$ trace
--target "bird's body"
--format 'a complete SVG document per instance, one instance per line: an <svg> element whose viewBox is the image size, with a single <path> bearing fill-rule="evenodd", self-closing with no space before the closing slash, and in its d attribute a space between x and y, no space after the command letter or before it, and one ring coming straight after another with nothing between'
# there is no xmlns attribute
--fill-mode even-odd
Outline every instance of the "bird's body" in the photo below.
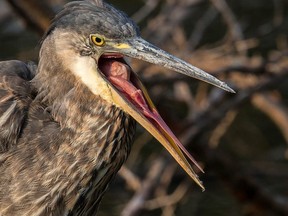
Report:
<svg viewBox="0 0 288 216"><path fill-rule="evenodd" d="M22 215L67 215L68 211L72 215L95 215L101 197L107 186L102 181L109 182L126 159L130 150L136 122L128 115L118 108L108 105L103 99L91 96L86 87L79 83L65 93L59 94L58 103L55 97L52 103L43 101L34 84L34 73L24 63L15 61L12 73L9 67L4 67L8 62L0 62L1 90L0 118L1 128L0 139L2 144L0 166L0 180L1 184L0 197L0 215L18 215L20 211ZM92 196L96 198L92 200L87 198ZM81 214L86 205L85 214ZM64 80L62 85L67 85Z"/></svg>
<svg viewBox="0 0 288 216"><path fill-rule="evenodd" d="M201 169L164 122L158 113L141 81L124 60L124 55L157 64L208 82L227 90L232 91L227 85L208 74L152 45L140 38L138 28L126 15L100 0L87 0L69 3L56 17L44 37L40 50L38 67L18 61L10 61L0 62L0 216L12 216L19 215L26 216L95 215L100 201L108 185L124 162L129 154L135 129L135 120L156 137L197 184L203 187L184 155L188 157Z"/></svg>

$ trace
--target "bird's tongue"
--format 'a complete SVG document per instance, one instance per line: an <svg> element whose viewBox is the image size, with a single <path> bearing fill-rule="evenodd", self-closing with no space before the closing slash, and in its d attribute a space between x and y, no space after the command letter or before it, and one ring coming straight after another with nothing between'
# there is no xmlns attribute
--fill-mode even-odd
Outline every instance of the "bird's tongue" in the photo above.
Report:
<svg viewBox="0 0 288 216"><path fill-rule="evenodd" d="M156 123L161 124L159 121L159 116L162 121L163 121L157 112L155 114L155 111L151 110L145 99L141 90L139 89L132 83L130 78L133 72L132 72L130 67L126 64L123 62L118 61L114 59L104 59L105 63L100 64L100 69L105 75L112 84L123 94L124 94L129 101L140 110L142 114L143 114L147 117L154 120Z"/></svg>
<svg viewBox="0 0 288 216"><path fill-rule="evenodd" d="M103 58L99 65L100 69L105 75L111 84L113 84L129 102L133 104L150 122L152 124L159 130L166 139L171 141L175 143L194 164L203 172L202 168L198 164L181 143L166 124L157 111L152 102L147 94L143 92L145 88L140 86L141 84L137 83L135 75L129 66L125 62L123 59L109 58Z"/></svg>

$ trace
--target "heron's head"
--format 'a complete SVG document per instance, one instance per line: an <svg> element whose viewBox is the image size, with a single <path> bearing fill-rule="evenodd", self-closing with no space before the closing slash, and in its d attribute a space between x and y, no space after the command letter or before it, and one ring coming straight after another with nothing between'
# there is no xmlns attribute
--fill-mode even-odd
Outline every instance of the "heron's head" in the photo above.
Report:
<svg viewBox="0 0 288 216"><path fill-rule="evenodd" d="M49 53L50 56L56 54L61 60L61 64L86 86L93 94L101 97L109 103L114 105L130 115L154 136L169 152L188 174L203 188L202 184L186 159L186 157L190 158L195 165L201 170L197 163L189 154L161 118L136 73L133 72L124 59L125 56L135 58L149 62L204 81L212 84L228 91L233 92L226 84L201 70L175 57L145 41L139 35L137 26L126 15L100 0L89 0L85 1L77 1L69 3L65 7L56 17L45 37L41 52L48 47L45 40L53 40L53 44L48 43L56 53Z"/></svg>

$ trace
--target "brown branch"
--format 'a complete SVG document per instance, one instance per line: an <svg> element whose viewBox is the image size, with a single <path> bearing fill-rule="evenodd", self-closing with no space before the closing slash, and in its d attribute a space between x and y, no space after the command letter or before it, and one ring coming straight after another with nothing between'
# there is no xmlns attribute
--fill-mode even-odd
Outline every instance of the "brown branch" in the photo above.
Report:
<svg viewBox="0 0 288 216"><path fill-rule="evenodd" d="M145 4L142 8L132 15L132 19L137 23L139 23L146 18L147 18L147 16L159 5L159 1L161 0L147 0L145 3Z"/></svg>
<svg viewBox="0 0 288 216"><path fill-rule="evenodd" d="M232 38L234 41L243 40L244 37L243 34L241 27L236 18L236 17L233 12L228 5L225 0L210 0L211 2L215 7L222 15L223 18L227 25Z"/></svg>
<svg viewBox="0 0 288 216"><path fill-rule="evenodd" d="M194 29L189 38L187 42L188 42L189 46L187 46L188 50L191 51L195 49L199 44L202 38L204 33L207 28L214 20L218 14L217 10L215 10L215 8L211 6L199 19L196 24Z"/></svg>
<svg viewBox="0 0 288 216"><path fill-rule="evenodd" d="M49 25L52 18L54 17L55 13L52 8L51 5L44 1L32 0L7 0L7 1L16 12L22 17L24 21L28 26L36 31L41 35L45 32Z"/></svg>
<svg viewBox="0 0 288 216"><path fill-rule="evenodd" d="M209 147L214 148L218 147L218 145L222 137L224 136L228 129L232 124L234 120L237 115L238 112L234 111L228 111L226 115L224 117L220 122L212 133L209 139Z"/></svg>
<svg viewBox="0 0 288 216"><path fill-rule="evenodd" d="M186 183L181 183L174 191L174 192L169 195L163 196L158 197L151 200L149 200L145 202L145 209L152 210L169 206L177 204L180 200L182 200L185 195L188 191L188 189L190 185L190 182L189 185L186 181Z"/></svg>
<svg viewBox="0 0 288 216"><path fill-rule="evenodd" d="M266 189L260 186L262 185L250 176L244 173L240 166L235 159L228 155L223 153L219 149L213 150L206 148L203 156L204 156L209 166L205 169L213 169L222 179L229 186L231 190L241 203L249 203L251 210L249 211L255 211L257 208L257 214L252 215L263 215L264 212L268 212L272 211L278 215L287 215L288 213L287 198L276 195L266 190ZM203 145L206 141L202 140L204 141Z"/></svg>
<svg viewBox="0 0 288 216"><path fill-rule="evenodd" d="M118 174L120 177L124 179L129 188L135 191L139 190L141 187L141 180L130 170L124 165L123 165L119 171Z"/></svg>
<svg viewBox="0 0 288 216"><path fill-rule="evenodd" d="M146 38L151 38L152 42L159 44L160 44L167 40L170 36L176 32L174 28L179 28L180 23L182 23L185 18L189 15L189 7L203 1L204 0L193 0L187 1L181 0L183 1L175 0L171 0L166 2L167 3L163 5L161 10L157 16L150 20L149 20L148 24L146 28L143 32ZM167 48L173 48L171 46ZM157 35L157 37L153 36ZM170 15L173 14L173 16Z"/></svg>
<svg viewBox="0 0 288 216"><path fill-rule="evenodd" d="M162 160L160 159L159 159L154 162L152 167L150 169L146 177L143 181L142 186L136 193L123 210L121 214L123 216L135 216L139 215L140 211L143 210L144 204L145 202L152 192L154 188L159 180L159 176L160 176L164 168L164 164Z"/></svg>
<svg viewBox="0 0 288 216"><path fill-rule="evenodd" d="M239 92L227 101L223 102L220 105L218 100L214 102L218 104L212 104L203 112L198 114L197 118L193 119L184 126L185 128L193 126L187 133L185 136L185 140L191 140L195 137L200 133L212 125L213 125L221 120L225 114L230 110L238 108L241 104L248 100L256 93L272 89L278 87L279 84L285 81L288 77L288 71L284 71L278 75L271 78L262 82L258 83L252 87L243 90ZM216 90L219 91L221 90Z"/></svg>
<svg viewBox="0 0 288 216"><path fill-rule="evenodd" d="M260 110L273 120L280 130L288 145L288 112L287 108L283 106L284 105L277 100L275 100L275 97L270 93L271 94L265 93L267 94L255 94L252 98L252 103Z"/></svg>

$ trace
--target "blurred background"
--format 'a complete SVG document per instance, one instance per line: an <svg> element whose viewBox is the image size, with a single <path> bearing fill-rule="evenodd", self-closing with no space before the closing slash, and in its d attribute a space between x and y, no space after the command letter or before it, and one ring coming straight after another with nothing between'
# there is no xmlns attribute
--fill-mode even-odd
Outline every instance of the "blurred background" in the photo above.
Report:
<svg viewBox="0 0 288 216"><path fill-rule="evenodd" d="M112 216L121 215L126 216L139 215L156 216L227 215L231 216L254 215L261 216L288 215L288 45L288 0L282 0L121 0L110 0L109 2L127 13L140 26L142 37L158 46L227 82L238 93L230 94L206 84L140 61L131 60L134 71L138 71L158 109L167 123L205 170L205 174L198 173L206 188L205 193L190 179L158 142L139 126L131 154L103 199L98 216ZM0 60L15 59L26 61L37 61L41 36L49 24L55 13L61 9L67 0L0 0Z"/></svg>

